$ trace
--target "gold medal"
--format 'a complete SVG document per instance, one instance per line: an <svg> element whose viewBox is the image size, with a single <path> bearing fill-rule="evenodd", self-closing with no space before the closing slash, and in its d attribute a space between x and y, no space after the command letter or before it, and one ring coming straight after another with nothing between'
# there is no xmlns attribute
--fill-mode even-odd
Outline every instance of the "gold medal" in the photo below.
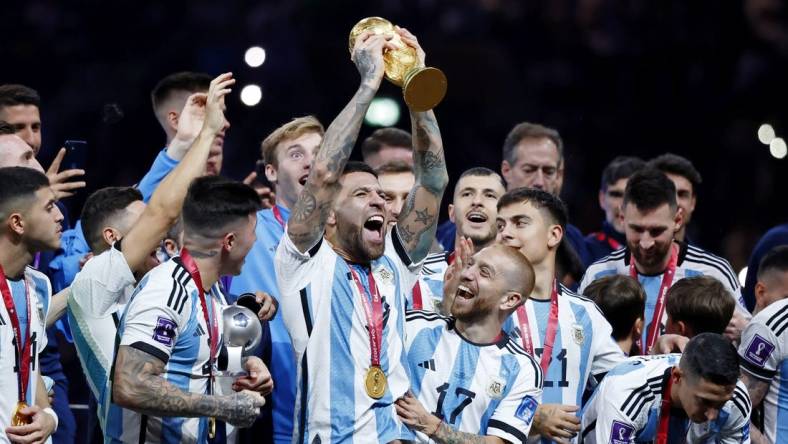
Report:
<svg viewBox="0 0 788 444"><path fill-rule="evenodd" d="M368 369L365 380L365 386L366 392L371 398L378 399L382 398L385 393L387 386L386 376L379 366L373 366Z"/></svg>
<svg viewBox="0 0 788 444"><path fill-rule="evenodd" d="M21 410L29 406L23 401L19 401L16 405L14 410L12 414L11 425L14 426L20 426L30 424L32 423L32 417L21 413Z"/></svg>
<svg viewBox="0 0 788 444"><path fill-rule="evenodd" d="M208 420L208 435L210 439L214 439L216 435L216 419L212 417L211 416Z"/></svg>

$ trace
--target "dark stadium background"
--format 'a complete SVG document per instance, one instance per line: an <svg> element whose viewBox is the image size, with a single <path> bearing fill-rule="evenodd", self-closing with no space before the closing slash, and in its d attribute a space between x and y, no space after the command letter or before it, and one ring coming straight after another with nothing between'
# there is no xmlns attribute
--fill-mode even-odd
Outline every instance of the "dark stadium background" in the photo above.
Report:
<svg viewBox="0 0 788 444"><path fill-rule="evenodd" d="M690 235L698 244L727 257L737 270L743 267L756 238L770 226L788 221L788 159L776 160L756 137L757 127L766 121L774 126L779 136L788 136L785 83L788 78L788 28L785 5L778 0L716 1L648 0L524 0L254 1L79 1L33 0L3 4L0 52L0 83L17 82L34 87L42 94L43 139L42 162L47 166L64 139L83 138L89 142L88 189L68 202L75 216L87 194L99 186L133 184L143 176L165 139L152 114L148 92L160 77L176 70L233 71L240 82L228 104L231 126L225 146L224 174L240 179L253 169L261 139L276 126L295 116L312 113L327 125L354 92L358 77L347 53L347 35L354 22L368 15L382 15L416 33L428 55L428 64L442 68L450 80L448 95L437 111L452 176L475 164L498 169L503 138L516 121L531 120L558 128L565 139L568 168L562 197L568 202L572 221L585 232L598 229L602 216L596 200L601 168L617 153L649 157L668 151L690 157L705 177ZM252 82L263 86L263 102L249 109L237 98L241 85ZM261 68L251 69L243 61L244 50L255 44L266 48L268 58ZM397 89L386 83L380 93L401 100ZM397 125L409 130L406 113ZM361 138L373 131L365 125Z"/></svg>

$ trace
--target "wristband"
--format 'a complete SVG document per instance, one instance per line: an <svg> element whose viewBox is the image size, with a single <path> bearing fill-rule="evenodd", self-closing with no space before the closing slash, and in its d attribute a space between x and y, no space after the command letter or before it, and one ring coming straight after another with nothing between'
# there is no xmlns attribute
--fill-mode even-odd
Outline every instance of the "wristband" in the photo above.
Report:
<svg viewBox="0 0 788 444"><path fill-rule="evenodd" d="M55 423L54 430L53 428L53 433L57 430L59 423L59 419L57 415L54 410L50 407L41 410L42 412L47 414L51 416L53 419Z"/></svg>

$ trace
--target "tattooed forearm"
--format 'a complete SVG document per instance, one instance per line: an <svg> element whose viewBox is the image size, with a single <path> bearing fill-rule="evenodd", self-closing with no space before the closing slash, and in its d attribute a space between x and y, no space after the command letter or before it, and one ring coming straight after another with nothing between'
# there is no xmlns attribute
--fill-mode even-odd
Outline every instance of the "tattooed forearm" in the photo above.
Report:
<svg viewBox="0 0 788 444"><path fill-rule="evenodd" d="M435 433L429 437L438 444L483 444L493 442L503 442L499 440L488 440L486 436L481 436L469 433L461 432L442 422Z"/></svg>
<svg viewBox="0 0 788 444"><path fill-rule="evenodd" d="M364 117L375 93L375 89L363 83L351 100L327 129L319 150L314 160L307 182L298 199L287 227L289 236L299 250L304 251L314 245L323 233L326 220L333 201L339 190L338 181L354 147ZM357 66L361 69L363 60L357 60Z"/></svg>
<svg viewBox="0 0 788 444"><path fill-rule="evenodd" d="M442 196L448 182L448 178L440 133L434 114L431 112L411 113L411 120L413 132L414 154L414 172L416 179L415 183L400 213L398 220L398 233L412 260L416 262L421 261L428 253L435 235L438 212Z"/></svg>
<svg viewBox="0 0 788 444"><path fill-rule="evenodd" d="M240 426L249 426L256 418L261 404L249 392L241 392L226 396L216 396L185 392L161 377L165 366L161 360L145 352L129 346L121 346L118 351L113 384L113 401L119 405L148 415L160 416L197 417L203 416L216 417Z"/></svg>
<svg viewBox="0 0 788 444"><path fill-rule="evenodd" d="M422 211L415 209L416 217L415 222L421 223L425 225L431 225L435 218L435 216L429 213L429 208L425 207Z"/></svg>

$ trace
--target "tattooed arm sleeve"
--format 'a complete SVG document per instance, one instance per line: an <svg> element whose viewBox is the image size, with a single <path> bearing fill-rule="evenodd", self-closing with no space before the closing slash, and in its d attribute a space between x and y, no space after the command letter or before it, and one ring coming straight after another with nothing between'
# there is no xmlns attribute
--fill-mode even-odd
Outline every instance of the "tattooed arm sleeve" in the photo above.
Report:
<svg viewBox="0 0 788 444"><path fill-rule="evenodd" d="M397 224L398 235L413 262L419 262L427 256L435 235L441 199L448 182L448 178L441 136L435 116L431 110L427 112L411 112L411 121L413 133L415 183L399 216Z"/></svg>

